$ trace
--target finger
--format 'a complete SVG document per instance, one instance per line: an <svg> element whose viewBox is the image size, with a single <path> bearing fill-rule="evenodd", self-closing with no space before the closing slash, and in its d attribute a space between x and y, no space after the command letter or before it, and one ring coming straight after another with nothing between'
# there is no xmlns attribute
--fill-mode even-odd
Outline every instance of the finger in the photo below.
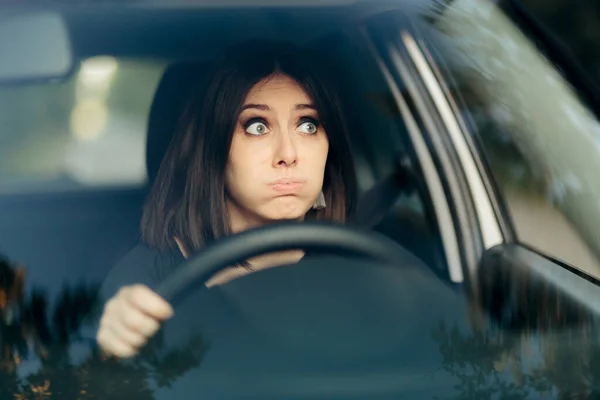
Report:
<svg viewBox="0 0 600 400"><path fill-rule="evenodd" d="M97 341L100 347L104 353L121 358L128 358L134 356L138 352L137 348L126 343L122 341L109 330L104 329L99 332L97 337Z"/></svg>
<svg viewBox="0 0 600 400"><path fill-rule="evenodd" d="M149 315L145 314L138 309L130 306L128 307L124 307L116 316L116 320L114 325L120 325L125 329L144 336L145 337L151 337L160 327L160 321Z"/></svg>
<svg viewBox="0 0 600 400"><path fill-rule="evenodd" d="M160 327L160 322L153 317L144 313L133 305L127 302L121 296L114 298L108 302L100 321L100 327L113 329L116 332L132 331L130 335L125 336L126 340L134 342L138 341L132 335L140 335L144 337L151 337Z"/></svg>
<svg viewBox="0 0 600 400"><path fill-rule="evenodd" d="M164 300L160 296L144 285L136 285L129 288L123 294L126 300L145 313L157 319L162 320L170 318L173 314L173 310L169 303Z"/></svg>
<svg viewBox="0 0 600 400"><path fill-rule="evenodd" d="M127 327L122 324L113 324L103 327L111 332L114 336L118 338L123 342L138 349L146 343L150 335L144 335L144 334L134 330Z"/></svg>
<svg viewBox="0 0 600 400"><path fill-rule="evenodd" d="M113 324L117 317L127 306L123 299L118 297L119 296L114 296L105 304L102 315L99 322L100 326L108 325Z"/></svg>

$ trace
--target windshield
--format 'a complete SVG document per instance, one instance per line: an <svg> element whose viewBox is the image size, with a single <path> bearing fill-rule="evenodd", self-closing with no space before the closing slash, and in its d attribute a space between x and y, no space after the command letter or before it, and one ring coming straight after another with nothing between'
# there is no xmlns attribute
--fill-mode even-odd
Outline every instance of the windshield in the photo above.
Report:
<svg viewBox="0 0 600 400"><path fill-rule="evenodd" d="M599 122L590 97L550 54L544 43L505 1L456 0L451 1L337 4L331 6L266 9L210 6L166 9L81 6L64 12L78 66L66 81L0 86L0 399L57 399L283 398L374 399L403 398L568 398L598 394L600 378L597 364L600 260L600 194L595 178L600 172ZM485 228L472 197L472 177L482 178L491 221L504 226L494 247L484 244ZM452 117L467 145L462 149L447 132ZM529 9L547 24L554 20L532 5ZM595 57L582 63L593 77ZM435 84L450 107L442 111Z"/></svg>

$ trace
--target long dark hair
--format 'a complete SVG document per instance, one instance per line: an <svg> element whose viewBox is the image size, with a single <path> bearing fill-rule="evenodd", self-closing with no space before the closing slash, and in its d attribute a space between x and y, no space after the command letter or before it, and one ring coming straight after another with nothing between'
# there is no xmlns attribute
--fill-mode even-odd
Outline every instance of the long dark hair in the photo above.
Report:
<svg viewBox="0 0 600 400"><path fill-rule="evenodd" d="M215 239L231 234L226 206L225 179L226 165L234 131L244 100L253 86L263 79L276 73L284 74L297 81L314 103L329 140L329 151L325 169L323 189L327 207L321 210L311 210L305 218L343 222L354 212L356 195L355 171L351 155L346 125L339 98L326 74L319 70L318 60L313 60L310 53L289 45L260 43L246 43L230 52L215 67L207 82L196 89L180 121L179 127L172 140L160 167L144 208L141 226L143 241L152 247L163 250L174 247L174 236L180 239L188 251L198 250Z"/></svg>

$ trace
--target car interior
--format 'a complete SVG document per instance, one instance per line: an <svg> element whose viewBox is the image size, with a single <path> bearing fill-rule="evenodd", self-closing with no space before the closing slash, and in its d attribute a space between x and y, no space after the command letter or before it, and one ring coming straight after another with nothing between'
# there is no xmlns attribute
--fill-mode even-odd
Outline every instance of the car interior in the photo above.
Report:
<svg viewBox="0 0 600 400"><path fill-rule="evenodd" d="M99 188L64 191L53 190L0 195L0 252L30 267L29 282L49 278L45 275L36 276L36 269L51 268L58 284L61 276L72 276L81 268L88 269L89 279L101 279L120 258L139 241L139 223L145 195L153 180L182 110L192 81L204 78L206 62L217 56L231 44L255 38L277 39L312 48L335 71L348 116L360 194L355 223L387 235L419 257L437 273L446 276L443 253L427 194L418 183L420 177L415 165L405 125L389 100L391 95L361 30L364 23L377 23L377 14L385 12L374 7L358 7L346 13L297 9L204 10L129 10L125 8L117 12L107 12L71 9L64 12L76 57L80 60L99 55L145 59L162 59L168 65L156 90L148 118L146 145L147 184L140 188Z"/></svg>

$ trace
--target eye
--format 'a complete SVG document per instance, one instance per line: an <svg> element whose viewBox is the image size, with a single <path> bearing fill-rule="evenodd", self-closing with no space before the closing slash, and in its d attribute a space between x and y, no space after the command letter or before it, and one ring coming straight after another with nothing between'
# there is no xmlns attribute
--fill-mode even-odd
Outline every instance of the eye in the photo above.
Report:
<svg viewBox="0 0 600 400"><path fill-rule="evenodd" d="M254 136L259 136L263 135L268 132L268 128L265 122L260 120L259 121L253 120L251 120L246 123L244 127L246 132L247 133Z"/></svg>
<svg viewBox="0 0 600 400"><path fill-rule="evenodd" d="M310 121L305 121L300 124L298 129L302 132L308 134L315 134L318 130L319 124L318 122L313 120L308 120Z"/></svg>

